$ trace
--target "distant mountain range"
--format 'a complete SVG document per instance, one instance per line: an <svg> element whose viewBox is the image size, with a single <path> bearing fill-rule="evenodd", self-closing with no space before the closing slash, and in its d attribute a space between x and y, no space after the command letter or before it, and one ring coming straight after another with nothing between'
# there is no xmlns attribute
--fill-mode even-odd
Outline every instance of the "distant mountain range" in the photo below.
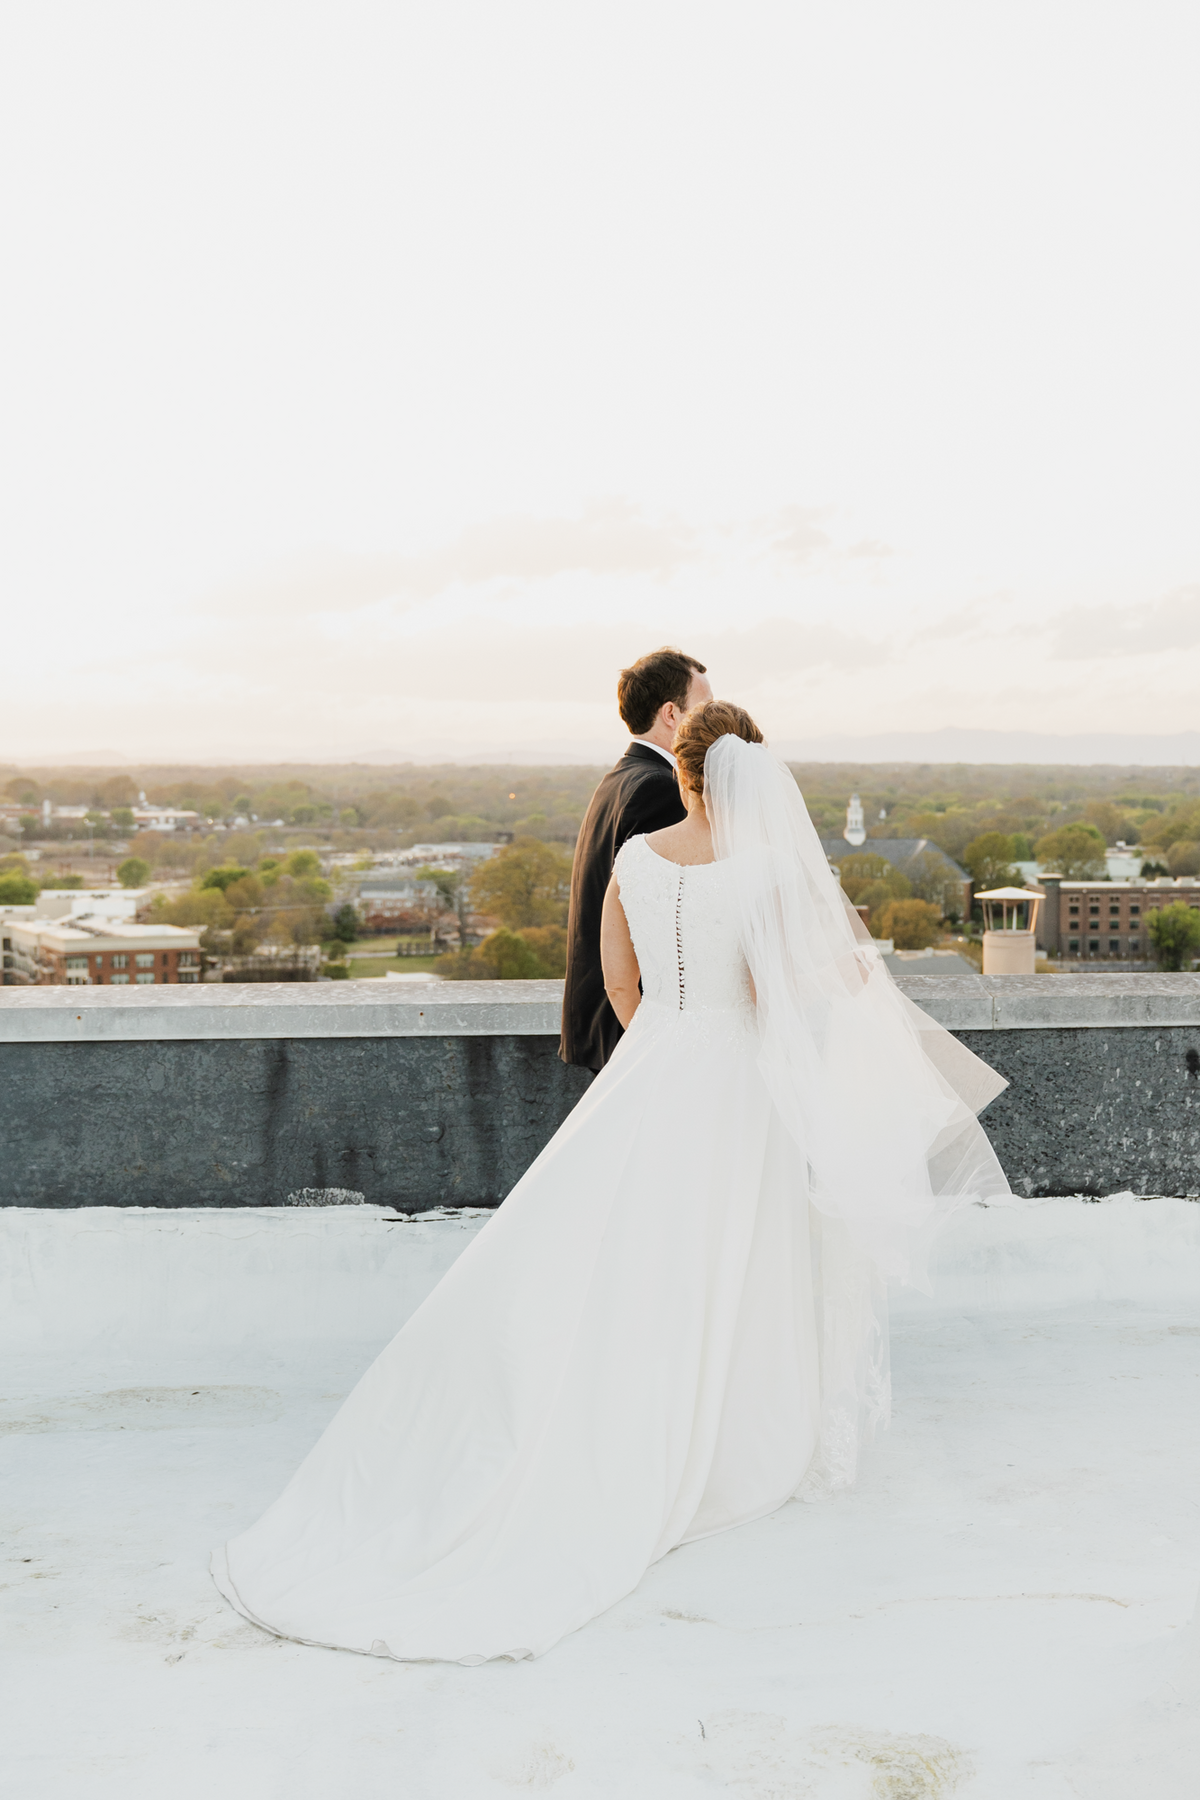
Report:
<svg viewBox="0 0 1200 1800"><path fill-rule="evenodd" d="M1171 767L1200 765L1200 731L1158 735L1109 732L1082 734L950 728L942 730L835 735L776 741L775 748L789 760L801 762L874 763L1097 765Z"/></svg>
<svg viewBox="0 0 1200 1800"><path fill-rule="evenodd" d="M1165 734L1102 732L1083 734L972 729L949 727L940 730L828 735L773 740L773 747L791 762L857 763L1098 765L1165 768L1200 766L1200 731ZM583 743L545 740L463 747L447 740L425 740L409 745L357 747L321 755L286 745L265 754L261 747L241 753L148 755L135 756L108 749L0 758L0 767L50 767L227 766L278 764L424 764L605 765L620 755L625 739L616 732L611 738Z"/></svg>

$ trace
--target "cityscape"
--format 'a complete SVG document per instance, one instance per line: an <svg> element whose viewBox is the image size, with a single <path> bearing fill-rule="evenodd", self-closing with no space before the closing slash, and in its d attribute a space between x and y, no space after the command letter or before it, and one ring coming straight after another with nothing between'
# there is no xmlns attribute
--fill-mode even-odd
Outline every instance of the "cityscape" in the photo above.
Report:
<svg viewBox="0 0 1200 1800"><path fill-rule="evenodd" d="M410 766L203 772L15 771L0 784L0 894L4 984L153 985L224 981L557 978L565 970L566 914L575 838L600 768ZM871 935L897 968L915 955L946 976L982 967L986 923L979 895L1013 886L1040 894L1033 971L1190 969L1200 955L1200 782L1194 769L791 765L831 865Z"/></svg>

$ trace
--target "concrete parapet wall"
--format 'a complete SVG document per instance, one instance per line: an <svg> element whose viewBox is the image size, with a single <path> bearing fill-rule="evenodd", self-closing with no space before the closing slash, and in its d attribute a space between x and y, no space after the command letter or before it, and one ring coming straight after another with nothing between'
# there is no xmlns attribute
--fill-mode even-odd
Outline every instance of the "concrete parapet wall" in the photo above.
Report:
<svg viewBox="0 0 1200 1800"><path fill-rule="evenodd" d="M386 984L373 981L300 986L262 984L153 990L34 988L0 990L0 1204L12 1206L278 1206L299 1189L343 1188L403 1211L498 1204L584 1092L590 1076L560 1064L556 1054L560 982ZM1072 977L902 977L899 987L1005 1075L1011 1085L983 1118L1015 1190L1028 1194L1135 1192L1186 1195L1200 1194L1200 975L1087 975Z"/></svg>

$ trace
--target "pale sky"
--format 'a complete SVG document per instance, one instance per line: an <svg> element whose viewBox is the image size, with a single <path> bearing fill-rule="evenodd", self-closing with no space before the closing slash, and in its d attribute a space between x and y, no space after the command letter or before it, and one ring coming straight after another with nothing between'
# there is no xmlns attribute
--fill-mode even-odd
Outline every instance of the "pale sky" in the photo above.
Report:
<svg viewBox="0 0 1200 1800"><path fill-rule="evenodd" d="M1195 5L891 0L415 4L10 0L0 6L0 482L4 671L0 756L24 760L100 750L187 759L533 752L593 755L620 743L612 690L621 663L662 642L680 642L777 738L960 726L1007 730L1179 732L1200 724L1200 16Z"/></svg>

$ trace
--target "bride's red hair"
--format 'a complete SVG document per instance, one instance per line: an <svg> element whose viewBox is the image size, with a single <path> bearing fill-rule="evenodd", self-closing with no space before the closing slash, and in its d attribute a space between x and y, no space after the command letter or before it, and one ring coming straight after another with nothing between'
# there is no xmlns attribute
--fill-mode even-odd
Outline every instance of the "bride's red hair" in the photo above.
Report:
<svg viewBox="0 0 1200 1800"><path fill-rule="evenodd" d="M747 712L735 703L713 699L694 708L686 714L676 733L672 747L683 781L698 794L703 794L705 757L711 745L724 735L735 735L749 743L760 743L764 741L762 732Z"/></svg>

